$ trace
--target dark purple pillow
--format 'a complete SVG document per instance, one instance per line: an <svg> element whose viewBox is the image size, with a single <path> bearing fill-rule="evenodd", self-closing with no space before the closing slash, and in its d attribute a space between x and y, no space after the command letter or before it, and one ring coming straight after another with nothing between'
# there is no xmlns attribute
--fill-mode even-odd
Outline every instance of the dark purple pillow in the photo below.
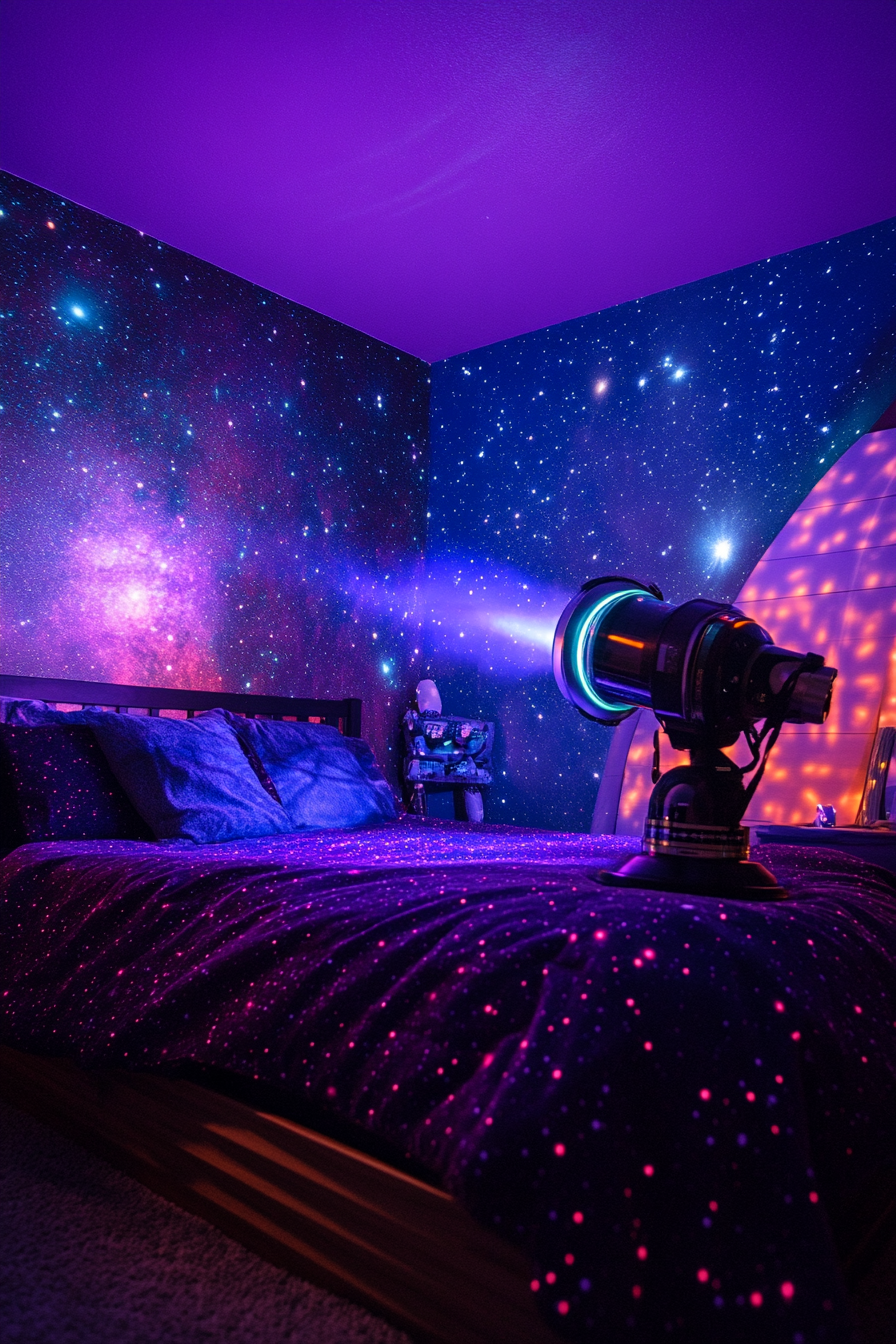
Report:
<svg viewBox="0 0 896 1344"><path fill-rule="evenodd" d="M0 724L0 854L22 843L50 840L122 839L149 840L154 838L115 778L93 734L87 726L56 724L36 727Z"/></svg>

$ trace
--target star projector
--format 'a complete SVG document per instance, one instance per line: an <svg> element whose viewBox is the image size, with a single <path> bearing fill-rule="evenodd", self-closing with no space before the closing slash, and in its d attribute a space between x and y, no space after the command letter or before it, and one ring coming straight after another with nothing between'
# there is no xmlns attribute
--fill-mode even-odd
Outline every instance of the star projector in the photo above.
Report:
<svg viewBox="0 0 896 1344"><path fill-rule="evenodd" d="M749 831L740 824L784 723L823 723L829 711L837 669L826 667L822 656L779 649L764 629L734 606L699 598L676 607L664 601L659 588L616 576L590 580L564 610L554 634L553 669L561 693L587 717L614 727L640 707L651 708L675 749L689 751L691 764L659 773L659 733L655 738L653 781L641 852L616 871L601 874L605 884L749 899L782 899L786 895L769 870L749 857ZM738 766L722 749L736 743L742 732L753 755L745 766Z"/></svg>

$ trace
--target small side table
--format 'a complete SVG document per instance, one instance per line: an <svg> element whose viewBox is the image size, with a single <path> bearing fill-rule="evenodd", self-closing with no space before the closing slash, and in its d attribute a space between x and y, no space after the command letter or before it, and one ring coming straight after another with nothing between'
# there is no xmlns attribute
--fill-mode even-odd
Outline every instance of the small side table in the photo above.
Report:
<svg viewBox="0 0 896 1344"><path fill-rule="evenodd" d="M494 723L409 709L403 720L404 767L403 772L407 804L415 815L426 816L428 811L427 798L433 794L449 791L453 794L455 818L481 823L484 816L484 791L492 782L492 749L494 738Z"/></svg>

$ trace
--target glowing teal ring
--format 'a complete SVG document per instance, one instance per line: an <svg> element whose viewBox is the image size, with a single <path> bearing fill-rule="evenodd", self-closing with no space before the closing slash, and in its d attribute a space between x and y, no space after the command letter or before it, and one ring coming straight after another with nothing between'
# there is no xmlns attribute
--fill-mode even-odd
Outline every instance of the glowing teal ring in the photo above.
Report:
<svg viewBox="0 0 896 1344"><path fill-rule="evenodd" d="M590 686L591 674L588 667L598 627L602 619L610 609L620 601L633 597L643 597L644 589L626 589L613 592L601 599L588 613L580 628L575 633L572 660L577 688L593 706L603 712L612 714L625 713L637 706L629 702L616 701L602 698Z"/></svg>

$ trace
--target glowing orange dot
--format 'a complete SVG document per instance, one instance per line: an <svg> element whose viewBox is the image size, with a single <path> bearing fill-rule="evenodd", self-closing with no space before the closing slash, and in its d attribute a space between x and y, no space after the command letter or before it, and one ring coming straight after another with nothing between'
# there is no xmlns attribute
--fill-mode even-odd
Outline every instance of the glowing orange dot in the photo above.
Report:
<svg viewBox="0 0 896 1344"><path fill-rule="evenodd" d="M47 220L46 227L51 230L55 230L55 223L51 220Z"/></svg>

